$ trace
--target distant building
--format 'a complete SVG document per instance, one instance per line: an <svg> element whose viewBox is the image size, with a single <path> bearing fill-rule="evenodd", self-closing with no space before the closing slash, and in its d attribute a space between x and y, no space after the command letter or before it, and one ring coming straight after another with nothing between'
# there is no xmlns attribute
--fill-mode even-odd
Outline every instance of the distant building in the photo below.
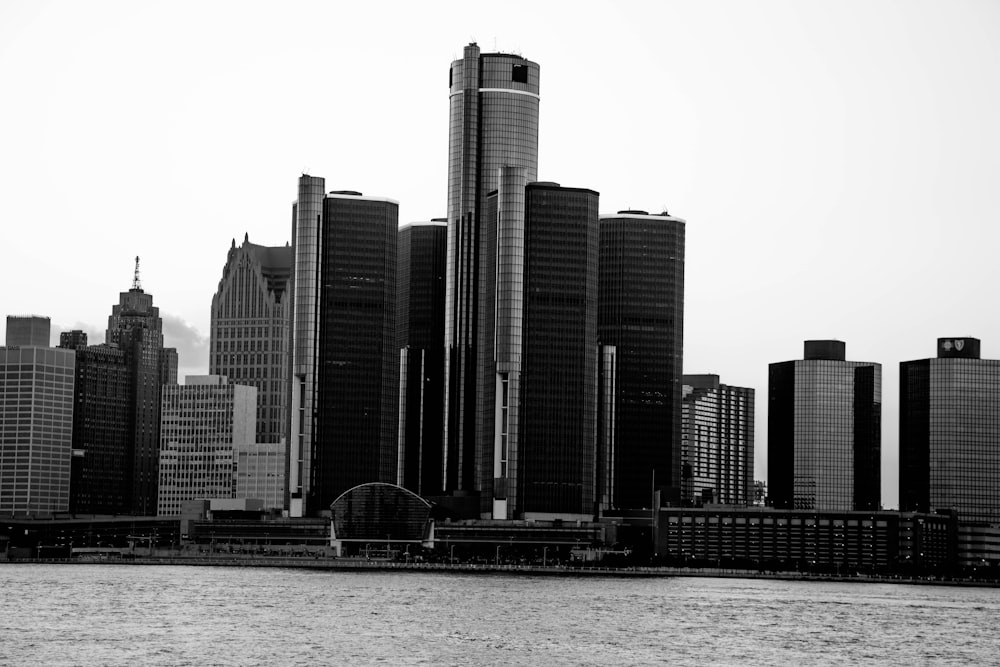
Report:
<svg viewBox="0 0 1000 667"><path fill-rule="evenodd" d="M88 337L87 333L80 330L73 330L68 332L60 332L60 338L59 347L65 349L79 349L87 347L88 341Z"/></svg>
<svg viewBox="0 0 1000 667"><path fill-rule="evenodd" d="M845 361L845 343L835 340L805 341L805 359L769 364L768 481L770 496L775 508L832 511L873 511L880 507L881 395L881 365L877 363Z"/></svg>
<svg viewBox="0 0 1000 667"><path fill-rule="evenodd" d="M27 345L0 347L0 514L42 514L67 511L69 505L73 416L74 352L47 347L48 335L46 331L44 346ZM19 332L8 339L26 340Z"/></svg>
<svg viewBox="0 0 1000 667"><path fill-rule="evenodd" d="M497 222L486 215L487 197L498 185L500 167L523 168L525 182L537 181L539 97L539 65L515 54L483 53L474 42L465 47L461 58L452 62L449 71L449 121L447 282L445 320L446 419L444 424L446 491L479 498L482 515L491 516L493 509L494 458L493 402L481 393L486 386L493 392L493 329L487 322L496 308L494 294L487 285L496 279L496 258L487 248L496 242Z"/></svg>
<svg viewBox="0 0 1000 667"><path fill-rule="evenodd" d="M212 301L209 367L210 374L225 375L234 383L256 387L258 391L257 422L257 441L263 443L283 443L287 426L287 383L289 328L289 311L288 300L292 261L292 249L289 245L270 247L252 244L246 235L239 248L233 240L222 276Z"/></svg>
<svg viewBox="0 0 1000 667"><path fill-rule="evenodd" d="M481 326L494 332L492 361L482 364L480 397L494 409L482 411L480 423L494 432L493 444L483 451L492 466L491 478L482 488L492 490L492 519L546 519L591 520L595 514L596 446L598 193L591 190L561 187L554 183L526 183L527 170L517 167L501 168L498 190L487 199L487 218L497 221L497 237L486 244L487 253L496 260L495 276L481 282L481 288L494 295L495 311L486 314Z"/></svg>
<svg viewBox="0 0 1000 667"><path fill-rule="evenodd" d="M901 509L928 512L954 510L962 522L1000 523L1000 360L980 359L980 341L975 338L939 338L937 358L909 361L900 363L900 417L899 426L900 460L899 477Z"/></svg>
<svg viewBox="0 0 1000 667"><path fill-rule="evenodd" d="M681 473L682 391L685 221L665 213L653 216L643 211L622 211L617 214L600 216L598 321L599 359L599 454L598 471L599 505L603 508L638 508L651 506L654 486L661 494L661 502L676 503L680 498Z"/></svg>
<svg viewBox="0 0 1000 667"><path fill-rule="evenodd" d="M753 477L754 461L754 389L721 384L718 375L683 375L682 475L682 502L688 506L701 506L708 503L746 506L754 504L755 492Z"/></svg>
<svg viewBox="0 0 1000 667"><path fill-rule="evenodd" d="M400 407L398 471L397 482L405 488L423 496L441 494L444 488L443 446L445 273L447 242L447 220L403 224L398 233L397 299L400 355Z"/></svg>
<svg viewBox="0 0 1000 667"><path fill-rule="evenodd" d="M289 455L289 504L291 515L326 513L337 496L357 484L375 481L393 482L397 479L400 363L396 323L398 203L389 199L363 196L358 192L340 191L324 194L324 179L303 174L299 181L299 194L294 211L293 245L295 250L292 326L292 353Z"/></svg>
<svg viewBox="0 0 1000 667"><path fill-rule="evenodd" d="M128 412L129 448L132 453L128 463L133 467L129 475L132 483L130 509L130 514L150 516L156 512L157 500L161 387L166 384L176 384L176 350L163 348L162 321L157 307L153 307L153 296L143 291L139 279L138 256L131 290L120 293L120 302L112 307L105 339L107 344L115 345L124 352L126 363L129 368Z"/></svg>
<svg viewBox="0 0 1000 667"><path fill-rule="evenodd" d="M6 343L7 347L24 346L50 347L50 317L27 315L25 316L7 316L6 335Z"/></svg>
<svg viewBox="0 0 1000 667"><path fill-rule="evenodd" d="M179 515L183 502L191 500L237 497L239 471L237 467L240 452L254 452L255 436L257 388L231 384L222 376L187 376L185 385L166 386L163 391L162 408L161 445L159 452L159 472L157 516Z"/></svg>

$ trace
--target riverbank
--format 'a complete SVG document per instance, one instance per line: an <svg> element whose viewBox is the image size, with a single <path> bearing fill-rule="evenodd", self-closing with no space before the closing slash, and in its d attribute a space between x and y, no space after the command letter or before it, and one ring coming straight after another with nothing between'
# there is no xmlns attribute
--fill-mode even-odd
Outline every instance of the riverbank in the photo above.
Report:
<svg viewBox="0 0 1000 667"><path fill-rule="evenodd" d="M256 568L255 567L349 571L408 571L474 574L502 574L527 576L648 578L657 577L694 577L866 583L878 583L999 588L1000 581L925 577L877 576L857 574L843 575L794 572L777 572L722 568L630 567L624 568L523 565L479 563L422 563L343 558L271 557L228 555L137 557L133 559L25 559L0 561L0 565L41 564L65 564L122 566L135 565Z"/></svg>

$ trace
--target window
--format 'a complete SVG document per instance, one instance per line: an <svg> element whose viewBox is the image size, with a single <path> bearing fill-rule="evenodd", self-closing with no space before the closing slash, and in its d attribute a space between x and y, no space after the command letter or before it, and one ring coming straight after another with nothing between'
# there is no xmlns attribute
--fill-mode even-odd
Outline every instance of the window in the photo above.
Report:
<svg viewBox="0 0 1000 667"><path fill-rule="evenodd" d="M528 69L527 65L520 65L516 64L512 66L512 82L523 83L528 84Z"/></svg>

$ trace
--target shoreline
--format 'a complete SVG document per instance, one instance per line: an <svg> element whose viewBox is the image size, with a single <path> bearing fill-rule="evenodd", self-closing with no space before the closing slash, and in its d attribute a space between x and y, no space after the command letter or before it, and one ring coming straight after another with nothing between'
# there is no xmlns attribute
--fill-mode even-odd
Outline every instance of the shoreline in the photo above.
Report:
<svg viewBox="0 0 1000 667"><path fill-rule="evenodd" d="M754 570L719 568L634 567L618 568L456 563L412 563L342 558L254 557L222 556L174 557L158 556L130 559L21 559L0 561L0 565L42 564L89 565L112 565L210 567L256 567L365 572L399 571L450 574L497 574L531 576L640 578L696 577L707 578L758 579L817 582L901 584L993 588L1000 588L1000 581L992 580L921 578L893 576L811 574L799 572L763 572Z"/></svg>

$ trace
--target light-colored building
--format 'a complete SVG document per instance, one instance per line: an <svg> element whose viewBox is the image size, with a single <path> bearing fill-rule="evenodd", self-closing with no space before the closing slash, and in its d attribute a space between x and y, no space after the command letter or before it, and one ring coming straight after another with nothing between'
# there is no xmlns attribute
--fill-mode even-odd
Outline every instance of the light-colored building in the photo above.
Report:
<svg viewBox="0 0 1000 667"><path fill-rule="evenodd" d="M69 506L73 424L75 351L40 346L0 347L0 515L27 514L34 515L67 511Z"/></svg>
<svg viewBox="0 0 1000 667"><path fill-rule="evenodd" d="M157 512L158 516L179 515L184 502L189 500L238 497L239 460L241 452L256 451L255 433L257 388L231 384L224 375L187 376L185 385L168 385L163 387L161 412L158 501Z"/></svg>
<svg viewBox="0 0 1000 667"><path fill-rule="evenodd" d="M689 506L700 506L711 503L746 506L754 503L754 389L721 384L718 375L684 375L682 393L682 501Z"/></svg>

